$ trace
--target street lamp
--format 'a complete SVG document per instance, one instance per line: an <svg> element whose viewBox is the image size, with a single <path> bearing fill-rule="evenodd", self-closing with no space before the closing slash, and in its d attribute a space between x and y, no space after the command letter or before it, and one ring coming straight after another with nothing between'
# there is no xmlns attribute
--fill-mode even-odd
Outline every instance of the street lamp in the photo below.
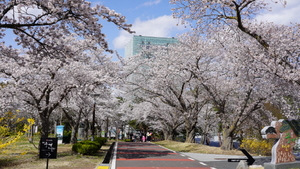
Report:
<svg viewBox="0 0 300 169"><path fill-rule="evenodd" d="M93 96L94 100L93 110L92 121L92 127L91 125L92 129L91 127L92 133L92 139L90 140L94 141L95 126L95 114L96 102L95 97L97 97L101 95L99 94L94 93L89 95Z"/></svg>

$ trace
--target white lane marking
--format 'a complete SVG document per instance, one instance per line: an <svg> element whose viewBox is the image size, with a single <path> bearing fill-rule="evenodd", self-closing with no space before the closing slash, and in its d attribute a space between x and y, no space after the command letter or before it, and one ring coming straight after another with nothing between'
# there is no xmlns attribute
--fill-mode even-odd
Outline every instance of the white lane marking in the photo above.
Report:
<svg viewBox="0 0 300 169"><path fill-rule="evenodd" d="M191 158L187 158L193 161L195 161L195 159Z"/></svg>
<svg viewBox="0 0 300 169"><path fill-rule="evenodd" d="M206 164L202 162L198 162L201 164L206 166L208 164Z"/></svg>
<svg viewBox="0 0 300 169"><path fill-rule="evenodd" d="M172 150L160 145L157 145L160 147L164 149L166 149L174 153L178 153L176 151Z"/></svg>

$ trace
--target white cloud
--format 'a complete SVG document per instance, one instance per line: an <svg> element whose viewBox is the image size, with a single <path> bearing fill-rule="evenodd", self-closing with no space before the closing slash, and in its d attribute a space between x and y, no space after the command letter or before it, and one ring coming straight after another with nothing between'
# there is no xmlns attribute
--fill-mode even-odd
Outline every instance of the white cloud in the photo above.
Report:
<svg viewBox="0 0 300 169"><path fill-rule="evenodd" d="M162 37L170 37L175 36L179 33L184 31L186 28L182 25L177 26L178 23L181 23L176 19L175 19L170 15L165 15L154 19L143 21L138 18L135 21L131 29L137 33L134 34L139 35L147 36ZM121 32L120 30L120 35L113 40L113 44L115 49L119 49L124 48L124 46L128 43L132 36L132 35L122 30Z"/></svg>
<svg viewBox="0 0 300 169"><path fill-rule="evenodd" d="M272 11L271 12L267 12L263 14L258 16L256 19L259 21L266 21L273 22L277 24L288 24L292 22L293 23L300 23L299 10L300 12L300 5L299 0L291 0L287 1L286 7L285 5L284 7L282 3L275 3L270 1L272 0L268 0L271 7L272 7Z"/></svg>
<svg viewBox="0 0 300 169"><path fill-rule="evenodd" d="M14 6L14 9L12 9L9 11L8 11L6 16L9 18L13 18L17 20L19 19L19 15L22 14L24 16L34 18L34 16L37 16L42 14L43 12L44 11L34 6L33 7L25 8L24 7L18 8L18 6ZM26 11L26 13L24 12L21 11Z"/></svg>
<svg viewBox="0 0 300 169"><path fill-rule="evenodd" d="M162 1L160 0L156 0L154 1L145 2L144 4L141 5L144 6L149 6L158 4Z"/></svg>

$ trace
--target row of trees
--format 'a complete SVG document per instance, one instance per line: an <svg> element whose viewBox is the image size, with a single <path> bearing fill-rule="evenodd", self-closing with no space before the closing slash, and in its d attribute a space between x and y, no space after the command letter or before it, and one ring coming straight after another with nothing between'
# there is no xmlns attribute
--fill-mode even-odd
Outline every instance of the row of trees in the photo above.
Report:
<svg viewBox="0 0 300 169"><path fill-rule="evenodd" d="M277 110L287 118L298 118L299 83L299 25L277 25L265 22L257 23L252 18L267 7L265 1L246 0L242 1L198 1L170 0L171 3L178 4L178 8L174 9L174 16L191 24L194 30L178 37L179 43L174 45L154 47L139 55L125 59L122 65L111 61L106 51L110 52L101 30L100 17L129 32L131 25L125 24L125 17L103 6L92 7L90 3L83 0L67 1L50 0L46 1L27 0L17 1L1 2L0 27L2 31L1 38L5 36L5 31L11 29L16 34L16 41L23 49L16 49L1 42L0 72L2 77L7 79L7 83L2 85L0 92L2 99L0 99L1 113L18 109L26 118L35 118L36 124L40 125L42 137L48 137L50 132L49 127L54 121L60 121L62 117L66 117L72 127L72 143L76 142L76 134L80 123L85 121L87 125L91 120L94 104L96 111L96 123L100 126L107 117L114 117L114 121L120 125L133 119L155 130L163 133L165 139L173 139L178 131L184 130L187 142L193 142L196 130L205 137L214 130L222 134L222 149L232 149L232 139L246 136L254 127L258 131L277 117Z"/></svg>
<svg viewBox="0 0 300 169"><path fill-rule="evenodd" d="M221 148L227 150L232 149L233 138L252 137L256 136L248 132L255 127L257 136L262 126L269 125L272 120L279 117L277 113L279 109L285 118L299 118L299 92L299 32L299 24L283 25L277 25L266 22L257 23L252 18L268 6L265 1L254 1L250 0L240 1L193 1L173 0L178 6L175 10L174 16L190 22L194 30L179 37L179 43L173 46L163 47L154 47L151 52L144 52L140 55L128 59L125 68L127 78L129 103L133 105L133 112L137 114L140 120L165 133L165 138L172 138L179 126L183 124L186 135L186 142L193 142L196 129L200 130L205 139L209 130L222 133Z"/></svg>
<svg viewBox="0 0 300 169"><path fill-rule="evenodd" d="M97 115L98 123L103 123L102 119L110 115L114 107L112 105L118 100L111 97L113 87L118 83L120 66L116 63L112 62L109 55L112 51L108 46L104 35L101 31L103 26L100 22L105 21L110 22L118 27L131 33L130 25L126 23L125 17L102 5L91 6L91 3L84 0L53 0L41 1L33 0L19 1L14 0L0 2L0 19L1 39L11 32L14 34L16 45L9 46L3 41L0 46L0 77L5 79L1 86L0 95L2 96L0 100L1 114L10 111L20 110L19 116L29 118L34 118L37 125L41 126L41 137L48 137L50 129L54 122L59 122L64 117L68 119L72 129L72 142L77 142L76 135L79 124L91 118L94 102L97 102L96 112L102 111ZM95 94L99 94L99 96L94 98Z"/></svg>

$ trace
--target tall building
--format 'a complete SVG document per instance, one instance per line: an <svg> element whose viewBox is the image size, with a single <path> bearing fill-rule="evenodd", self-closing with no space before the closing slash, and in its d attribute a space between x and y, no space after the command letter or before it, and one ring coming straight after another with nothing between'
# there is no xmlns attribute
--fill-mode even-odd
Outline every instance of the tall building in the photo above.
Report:
<svg viewBox="0 0 300 169"><path fill-rule="evenodd" d="M142 49L146 47L146 49L151 46L156 45L162 45L167 46L170 44L177 43L178 41L178 40L174 38L158 37L145 36L137 35L139 36L135 35L132 38L125 47L125 57L130 57L140 53Z"/></svg>

